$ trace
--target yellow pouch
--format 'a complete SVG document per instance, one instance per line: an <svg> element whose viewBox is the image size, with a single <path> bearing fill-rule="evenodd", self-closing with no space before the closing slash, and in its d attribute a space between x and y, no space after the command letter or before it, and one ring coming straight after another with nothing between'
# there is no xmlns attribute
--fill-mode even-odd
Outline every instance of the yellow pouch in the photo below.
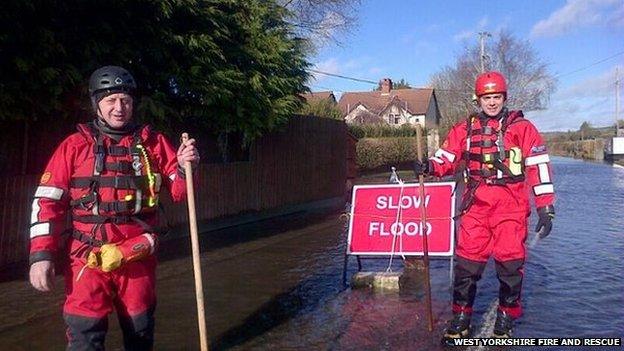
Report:
<svg viewBox="0 0 624 351"><path fill-rule="evenodd" d="M97 268L99 267L102 271L107 272L113 271L121 266L123 262L123 254L115 244L106 244L101 247L99 252L91 252L88 256L86 266L90 268Z"/></svg>
<svg viewBox="0 0 624 351"><path fill-rule="evenodd" d="M88 256L86 266L93 269L98 267L102 264L101 263L99 252L95 253L96 252L91 251Z"/></svg>
<svg viewBox="0 0 624 351"><path fill-rule="evenodd" d="M101 267L102 271L107 272L113 271L121 266L123 262L123 254L115 244L106 244L102 246L100 252L101 263Z"/></svg>

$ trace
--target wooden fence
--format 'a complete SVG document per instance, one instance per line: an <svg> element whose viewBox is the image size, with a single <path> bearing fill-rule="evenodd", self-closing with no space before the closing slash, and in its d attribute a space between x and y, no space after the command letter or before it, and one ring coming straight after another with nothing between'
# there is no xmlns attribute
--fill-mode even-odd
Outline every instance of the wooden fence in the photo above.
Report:
<svg viewBox="0 0 624 351"><path fill-rule="evenodd" d="M344 195L345 180L347 176L347 131L343 122L313 117L293 117L282 131L268 134L259 139L251 146L250 161L222 164L201 164L197 175L196 196L198 220L204 220L247 212L259 211L335 197ZM28 255L28 234L32 198L39 179L39 175L0 177L0 267L25 261ZM180 225L187 222L186 203L172 204L169 196L165 194L162 201L166 209L166 216L171 223Z"/></svg>

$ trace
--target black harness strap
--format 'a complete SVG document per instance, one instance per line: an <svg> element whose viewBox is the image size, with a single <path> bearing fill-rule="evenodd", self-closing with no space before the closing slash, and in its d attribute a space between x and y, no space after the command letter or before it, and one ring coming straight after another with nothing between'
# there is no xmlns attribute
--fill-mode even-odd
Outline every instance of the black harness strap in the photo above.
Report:
<svg viewBox="0 0 624 351"><path fill-rule="evenodd" d="M474 170L470 170L469 173L470 175L480 177L488 177L495 176L497 172L497 170L493 169L481 168L483 169Z"/></svg>
<svg viewBox="0 0 624 351"><path fill-rule="evenodd" d="M100 247L106 243L105 241L101 240L99 240L88 234L81 232L77 230L74 230L71 235L75 239L92 247Z"/></svg>
<svg viewBox="0 0 624 351"><path fill-rule="evenodd" d="M90 224L105 224L103 223L122 224L129 223L137 219L142 220L147 219L151 216L155 215L156 211L152 212L142 213L138 215L113 215L109 216L103 215L72 215L72 219L78 222Z"/></svg>
<svg viewBox="0 0 624 351"><path fill-rule="evenodd" d="M102 211L118 213L131 212L135 207L135 203L132 201L116 201L112 202L100 202L100 208ZM148 202L145 198L142 202L142 206L144 210L149 208Z"/></svg>
<svg viewBox="0 0 624 351"><path fill-rule="evenodd" d="M107 187L121 189L145 189L147 185L147 180L146 176L137 176L124 175L120 176L107 176L75 177L71 178L70 186L73 188L86 188L91 186L94 181L101 187Z"/></svg>
<svg viewBox="0 0 624 351"><path fill-rule="evenodd" d="M100 211L106 212L123 213L132 211L135 207L135 203L132 201L121 201L105 202L101 201L103 202L99 202L99 207ZM72 200L69 205L75 208L79 208L84 210L88 210L92 207L94 202L95 194L91 194L78 200ZM149 208L149 205L147 199L142 200L142 206L145 208Z"/></svg>
<svg viewBox="0 0 624 351"><path fill-rule="evenodd" d="M128 148L124 146L114 145L112 145L108 147L108 153L112 156L124 156L129 154L130 153Z"/></svg>
<svg viewBox="0 0 624 351"><path fill-rule="evenodd" d="M115 162L107 162L105 165L105 169L111 171L115 171L129 174L133 171L132 162L126 161L119 161Z"/></svg>
<svg viewBox="0 0 624 351"><path fill-rule="evenodd" d="M470 132L466 135L473 136L480 136L478 135L485 136L495 135L495 129L490 126L485 125L480 128L481 129L476 130L472 130L472 128L470 128Z"/></svg>
<svg viewBox="0 0 624 351"><path fill-rule="evenodd" d="M472 161L476 161L487 164L493 164L497 161L499 161L500 153L498 152L494 152L496 153L483 153L485 154L477 153L469 153L468 159ZM507 151L504 151L504 153L505 157L509 157L510 153L508 149Z"/></svg>
<svg viewBox="0 0 624 351"><path fill-rule="evenodd" d="M491 147L495 145L495 143L493 140L489 139L485 140L477 141L471 141L471 145L474 146L478 147L487 148Z"/></svg>

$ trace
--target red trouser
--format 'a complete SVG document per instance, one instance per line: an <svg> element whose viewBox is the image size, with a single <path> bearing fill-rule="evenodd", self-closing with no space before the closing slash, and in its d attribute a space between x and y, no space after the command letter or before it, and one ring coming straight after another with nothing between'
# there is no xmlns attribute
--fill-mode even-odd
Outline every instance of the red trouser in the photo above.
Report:
<svg viewBox="0 0 624 351"><path fill-rule="evenodd" d="M155 274L156 260L154 256L149 256L143 260L124 264L119 268L109 273L105 273L98 269L85 268L78 279L78 275L84 266L84 260L73 258L65 274L66 300L64 306L64 318L67 325L68 350L103 350L105 337L108 325L108 315L115 308L118 315L124 338L124 347L128 350L151 350L153 342L154 322L154 309L156 304L155 283Z"/></svg>
<svg viewBox="0 0 624 351"><path fill-rule="evenodd" d="M455 267L453 311L458 312L463 311L471 314L476 292L476 283L480 279L488 259L491 255L495 259L497 275L500 283L499 296L499 309L506 312L515 318L519 317L522 313L520 301L523 273L523 267L526 253L525 242L527 235L528 216L526 211L517 211L510 213L506 213L500 210L487 213L478 211L478 208L471 208L461 219L457 243L456 253L458 257Z"/></svg>

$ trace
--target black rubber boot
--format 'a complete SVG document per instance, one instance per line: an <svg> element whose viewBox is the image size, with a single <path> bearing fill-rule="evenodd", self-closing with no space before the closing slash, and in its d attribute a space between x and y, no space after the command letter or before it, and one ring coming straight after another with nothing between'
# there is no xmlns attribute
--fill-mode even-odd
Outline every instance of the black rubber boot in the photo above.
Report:
<svg viewBox="0 0 624 351"><path fill-rule="evenodd" d="M446 346L454 346L453 339L464 338L469 337L470 329L471 315L463 312L454 314L454 318L450 322L442 338L441 343Z"/></svg>
<svg viewBox="0 0 624 351"><path fill-rule="evenodd" d="M497 318L495 322L493 333L493 338L512 338L513 322L513 318L508 314L504 312L499 310L497 313Z"/></svg>

